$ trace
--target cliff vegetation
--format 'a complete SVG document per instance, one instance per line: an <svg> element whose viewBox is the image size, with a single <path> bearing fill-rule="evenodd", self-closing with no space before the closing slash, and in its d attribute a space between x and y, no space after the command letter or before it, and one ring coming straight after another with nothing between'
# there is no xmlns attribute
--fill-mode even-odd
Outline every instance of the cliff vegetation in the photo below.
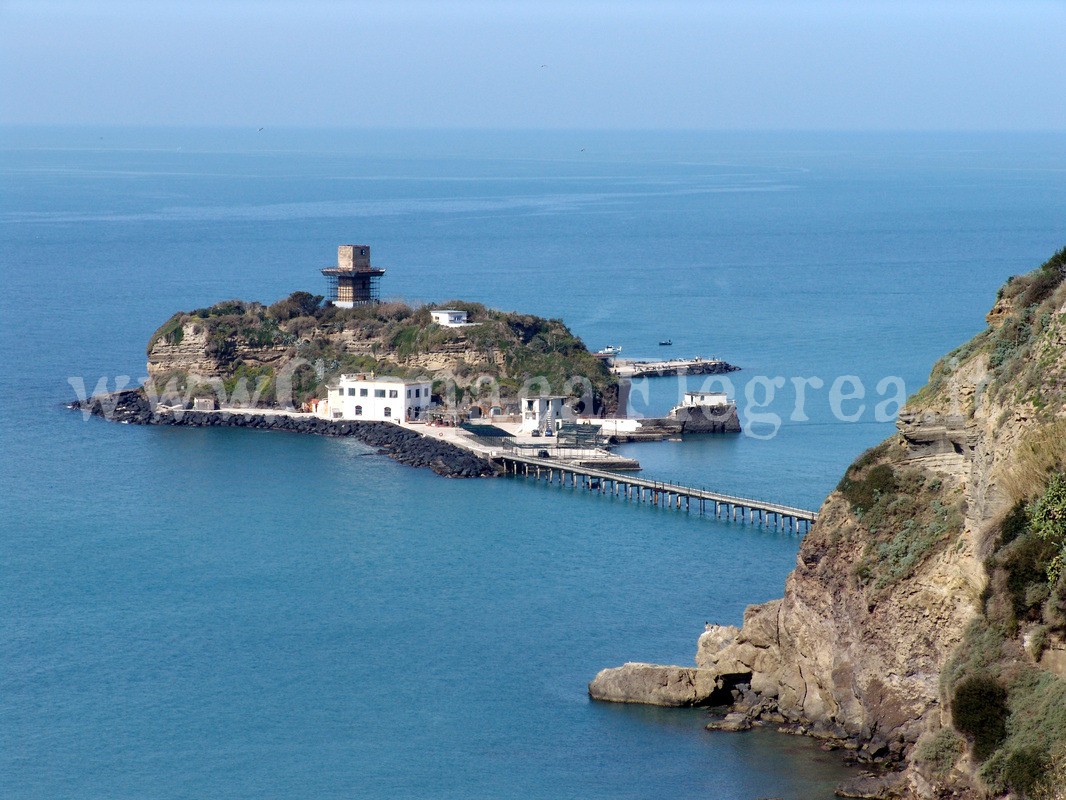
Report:
<svg viewBox="0 0 1066 800"><path fill-rule="evenodd" d="M747 609L743 628L715 627L701 637L697 664L750 686L733 709L757 724L780 721L846 749L869 771L841 790L848 795L890 798L1066 798L1066 248L1031 273L1010 278L999 292L985 330L935 364L928 382L900 412L897 435L857 458L821 508L817 524L803 542L782 599Z"/></svg>
<svg viewBox="0 0 1066 800"><path fill-rule="evenodd" d="M433 376L438 399L461 405L517 398L521 389L593 398L593 404L611 409L617 402L617 383L606 367L560 320L490 309L480 304L452 301L442 307L465 310L472 325L450 329L433 324L429 313L435 306L412 307L396 301L345 309L322 303L323 297L298 291L270 306L236 300L173 315L151 336L147 347L149 375L158 391L171 393L224 392L227 397L266 406L279 402L279 387L297 403L325 395L325 385L341 373L366 372L403 377Z"/></svg>

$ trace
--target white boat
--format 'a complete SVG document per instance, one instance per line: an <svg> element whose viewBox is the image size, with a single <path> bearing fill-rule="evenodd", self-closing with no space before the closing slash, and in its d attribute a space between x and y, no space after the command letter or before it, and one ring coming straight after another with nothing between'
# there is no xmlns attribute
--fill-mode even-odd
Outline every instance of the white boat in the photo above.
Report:
<svg viewBox="0 0 1066 800"><path fill-rule="evenodd" d="M610 356L615 356L621 353L622 349L620 346L609 345L596 352L597 355Z"/></svg>

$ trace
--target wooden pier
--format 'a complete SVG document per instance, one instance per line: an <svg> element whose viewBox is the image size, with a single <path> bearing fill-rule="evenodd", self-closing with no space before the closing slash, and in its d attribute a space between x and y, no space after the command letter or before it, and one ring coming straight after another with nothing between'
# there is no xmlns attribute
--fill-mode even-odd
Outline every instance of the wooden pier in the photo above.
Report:
<svg viewBox="0 0 1066 800"><path fill-rule="evenodd" d="M702 489L646 479L610 471L510 453L496 458L508 474L544 479L550 484L558 482L560 486L569 485L638 502L644 502L752 524L760 524L797 532L808 532L817 518L816 512L758 500L733 496Z"/></svg>

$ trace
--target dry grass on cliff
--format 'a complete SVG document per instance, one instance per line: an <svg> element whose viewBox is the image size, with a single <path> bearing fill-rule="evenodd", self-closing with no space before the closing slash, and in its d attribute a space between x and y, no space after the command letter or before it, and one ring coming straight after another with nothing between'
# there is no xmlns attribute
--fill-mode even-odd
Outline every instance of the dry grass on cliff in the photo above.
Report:
<svg viewBox="0 0 1066 800"><path fill-rule="evenodd" d="M1010 504L1027 500L1041 493L1046 485L1051 474L1066 468L1066 420L1061 419L1050 424L1039 427L1029 434L1018 447L1015 461L1001 474L999 482Z"/></svg>
<svg viewBox="0 0 1066 800"><path fill-rule="evenodd" d="M1030 800L1066 800L1066 748L1062 748L1056 754L1051 757L1048 772L1048 776L1043 785L1031 792L1029 796Z"/></svg>

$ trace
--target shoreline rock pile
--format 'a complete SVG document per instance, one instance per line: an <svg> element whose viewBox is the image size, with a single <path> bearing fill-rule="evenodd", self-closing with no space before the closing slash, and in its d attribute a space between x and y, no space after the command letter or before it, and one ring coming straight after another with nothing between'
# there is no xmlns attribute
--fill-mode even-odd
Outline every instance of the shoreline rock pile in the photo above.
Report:
<svg viewBox="0 0 1066 800"><path fill-rule="evenodd" d="M127 424L202 427L233 427L330 436L351 436L402 464L414 467L425 467L444 477L470 478L496 476L500 472L492 463L450 443L431 438L391 423L329 420L307 416L267 413L261 410L203 411L179 408L153 407L142 391L134 389L95 396L86 400L73 402L68 406L108 420Z"/></svg>

